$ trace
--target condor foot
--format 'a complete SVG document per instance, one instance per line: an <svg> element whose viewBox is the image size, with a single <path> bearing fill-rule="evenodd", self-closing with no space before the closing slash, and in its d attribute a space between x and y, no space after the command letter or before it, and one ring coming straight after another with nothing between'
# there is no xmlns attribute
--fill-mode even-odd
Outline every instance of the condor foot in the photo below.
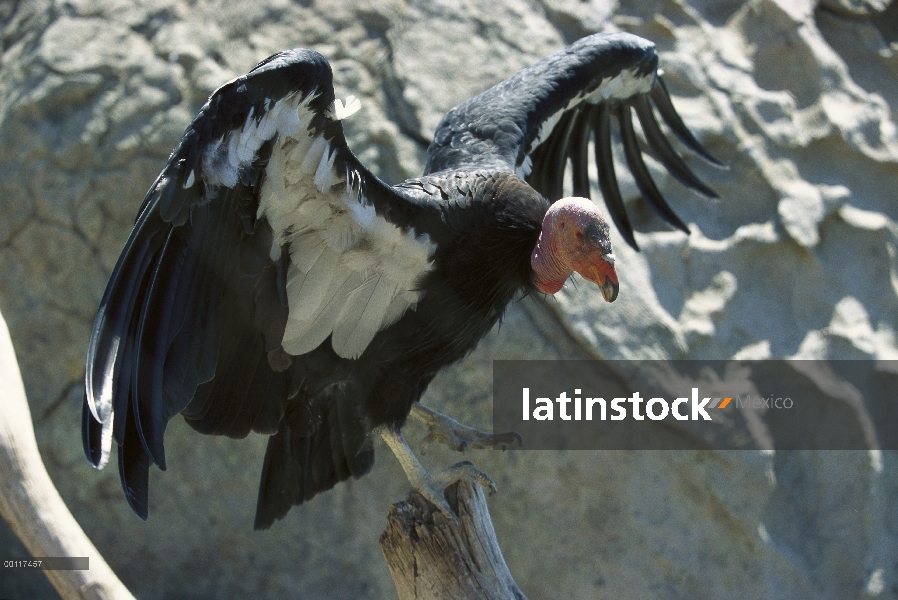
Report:
<svg viewBox="0 0 898 600"><path fill-rule="evenodd" d="M454 520L458 518L447 502L444 492L446 488L457 481L466 480L481 486L491 495L497 491L495 484L487 475L475 467L468 461L458 463L439 473L432 475L419 462L401 433L392 429L388 428L381 432L382 437L391 449L403 468L413 488L434 505L449 519Z"/></svg>
<svg viewBox="0 0 898 600"><path fill-rule="evenodd" d="M465 425L448 416L433 410L415 401L412 407L410 415L423 423L428 429L428 433L423 442L425 446L439 441L452 449L463 453L470 448L480 449L485 448L505 448L516 442L518 446L522 446L522 437L516 431L511 431L495 434Z"/></svg>

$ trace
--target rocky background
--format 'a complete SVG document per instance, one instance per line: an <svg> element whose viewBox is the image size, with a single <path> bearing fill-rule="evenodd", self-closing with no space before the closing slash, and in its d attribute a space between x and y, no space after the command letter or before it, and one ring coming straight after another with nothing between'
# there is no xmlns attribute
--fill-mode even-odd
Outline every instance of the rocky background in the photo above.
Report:
<svg viewBox="0 0 898 600"><path fill-rule="evenodd" d="M83 459L80 436L83 360L92 317L141 199L192 116L212 90L281 48L313 47L330 58L339 95L360 96L364 108L346 123L350 146L379 175L391 183L420 174L430 133L445 110L585 34L625 30L654 40L677 108L708 148L731 167L723 172L693 160L691 166L723 196L715 203L693 196L652 164L660 188L691 229L691 236L669 231L639 200L633 181L622 180L643 251L637 254L615 238L622 280L619 301L606 305L589 285L570 285L555 298L520 301L473 355L438 378L424 400L471 424L489 427L492 358L898 358L898 3L872 0L667 0L660 2L581 0L298 0L6 0L0 7L0 303L18 353L44 460L63 497L121 579L139 598L390 598L396 596L377 543L390 504L406 496L407 481L390 453L381 447L374 472L294 510L268 532L251 531L265 440L257 435L241 441L201 437L176 419L167 431L168 472L151 474L151 515L146 524L132 514L122 495L115 468L94 472ZM809 598L898 598L898 457L894 452L863 452L474 452L468 457L494 477L500 491L489 503L509 568L529 598ZM41 574L0 572L0 596L19 599L54 596ZM24 552L5 524L0 524L0 556ZM423 460L435 470L450 465L458 456L434 447Z"/></svg>

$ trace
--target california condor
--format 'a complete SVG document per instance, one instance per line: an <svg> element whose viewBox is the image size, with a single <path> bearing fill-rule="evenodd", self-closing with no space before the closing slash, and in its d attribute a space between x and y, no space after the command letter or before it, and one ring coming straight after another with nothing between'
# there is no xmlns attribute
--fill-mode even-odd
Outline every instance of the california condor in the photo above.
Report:
<svg viewBox="0 0 898 600"><path fill-rule="evenodd" d="M592 133L600 188L613 221L629 244L636 245L614 174L610 132L612 116L619 122L624 154L644 199L673 227L689 232L658 192L643 161L630 114L635 110L649 148L675 177L704 196L716 196L686 166L664 137L651 105L685 146L718 165L682 123L658 74L655 45L634 35L619 33L586 37L449 111L437 127L423 176L390 187L365 168L349 150L340 120L355 110L358 100L335 100L330 65L318 52L300 49L279 53L215 91L188 128L142 203L135 225L110 278L93 326L86 363L83 444L90 463L102 469L115 441L122 484L129 504L141 518L148 518L148 467L167 468L162 436L169 420L179 413L199 432L241 438L253 431L270 435L261 476L255 526L265 529L291 509L345 479L365 475L373 465L373 432L379 432L398 456L412 483L444 510L449 510L439 490L452 480L467 476L491 486L486 476L467 465L431 477L416 460L399 432L410 413L421 418L456 447L514 441L513 434L498 438L466 428L417 403L438 371L468 354L501 317L509 300L529 292L557 293L574 270L597 285L609 303L617 297L618 282L607 224L589 197L588 152ZM575 198L560 198L569 161Z"/></svg>

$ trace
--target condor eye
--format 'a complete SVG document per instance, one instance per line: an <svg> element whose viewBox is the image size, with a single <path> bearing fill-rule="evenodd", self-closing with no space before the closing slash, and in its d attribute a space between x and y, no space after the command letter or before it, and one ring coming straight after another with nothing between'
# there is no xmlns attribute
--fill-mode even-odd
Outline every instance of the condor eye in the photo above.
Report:
<svg viewBox="0 0 898 600"><path fill-rule="evenodd" d="M575 234L578 240L582 241L584 239L585 235L583 231L584 230L577 230L576 234Z"/></svg>

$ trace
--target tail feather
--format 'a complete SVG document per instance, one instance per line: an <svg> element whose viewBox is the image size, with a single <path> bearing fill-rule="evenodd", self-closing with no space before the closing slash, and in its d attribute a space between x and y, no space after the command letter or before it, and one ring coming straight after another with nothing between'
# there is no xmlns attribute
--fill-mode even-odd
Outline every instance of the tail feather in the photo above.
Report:
<svg viewBox="0 0 898 600"><path fill-rule="evenodd" d="M338 409L325 414L319 428L312 435L297 435L287 419L282 422L280 430L270 438L266 452L261 478L254 526L256 530L267 529L277 520L283 518L293 505L299 505L351 477L359 478L369 472L374 462L373 446L366 427L358 420L349 428L342 424L354 421Z"/></svg>

